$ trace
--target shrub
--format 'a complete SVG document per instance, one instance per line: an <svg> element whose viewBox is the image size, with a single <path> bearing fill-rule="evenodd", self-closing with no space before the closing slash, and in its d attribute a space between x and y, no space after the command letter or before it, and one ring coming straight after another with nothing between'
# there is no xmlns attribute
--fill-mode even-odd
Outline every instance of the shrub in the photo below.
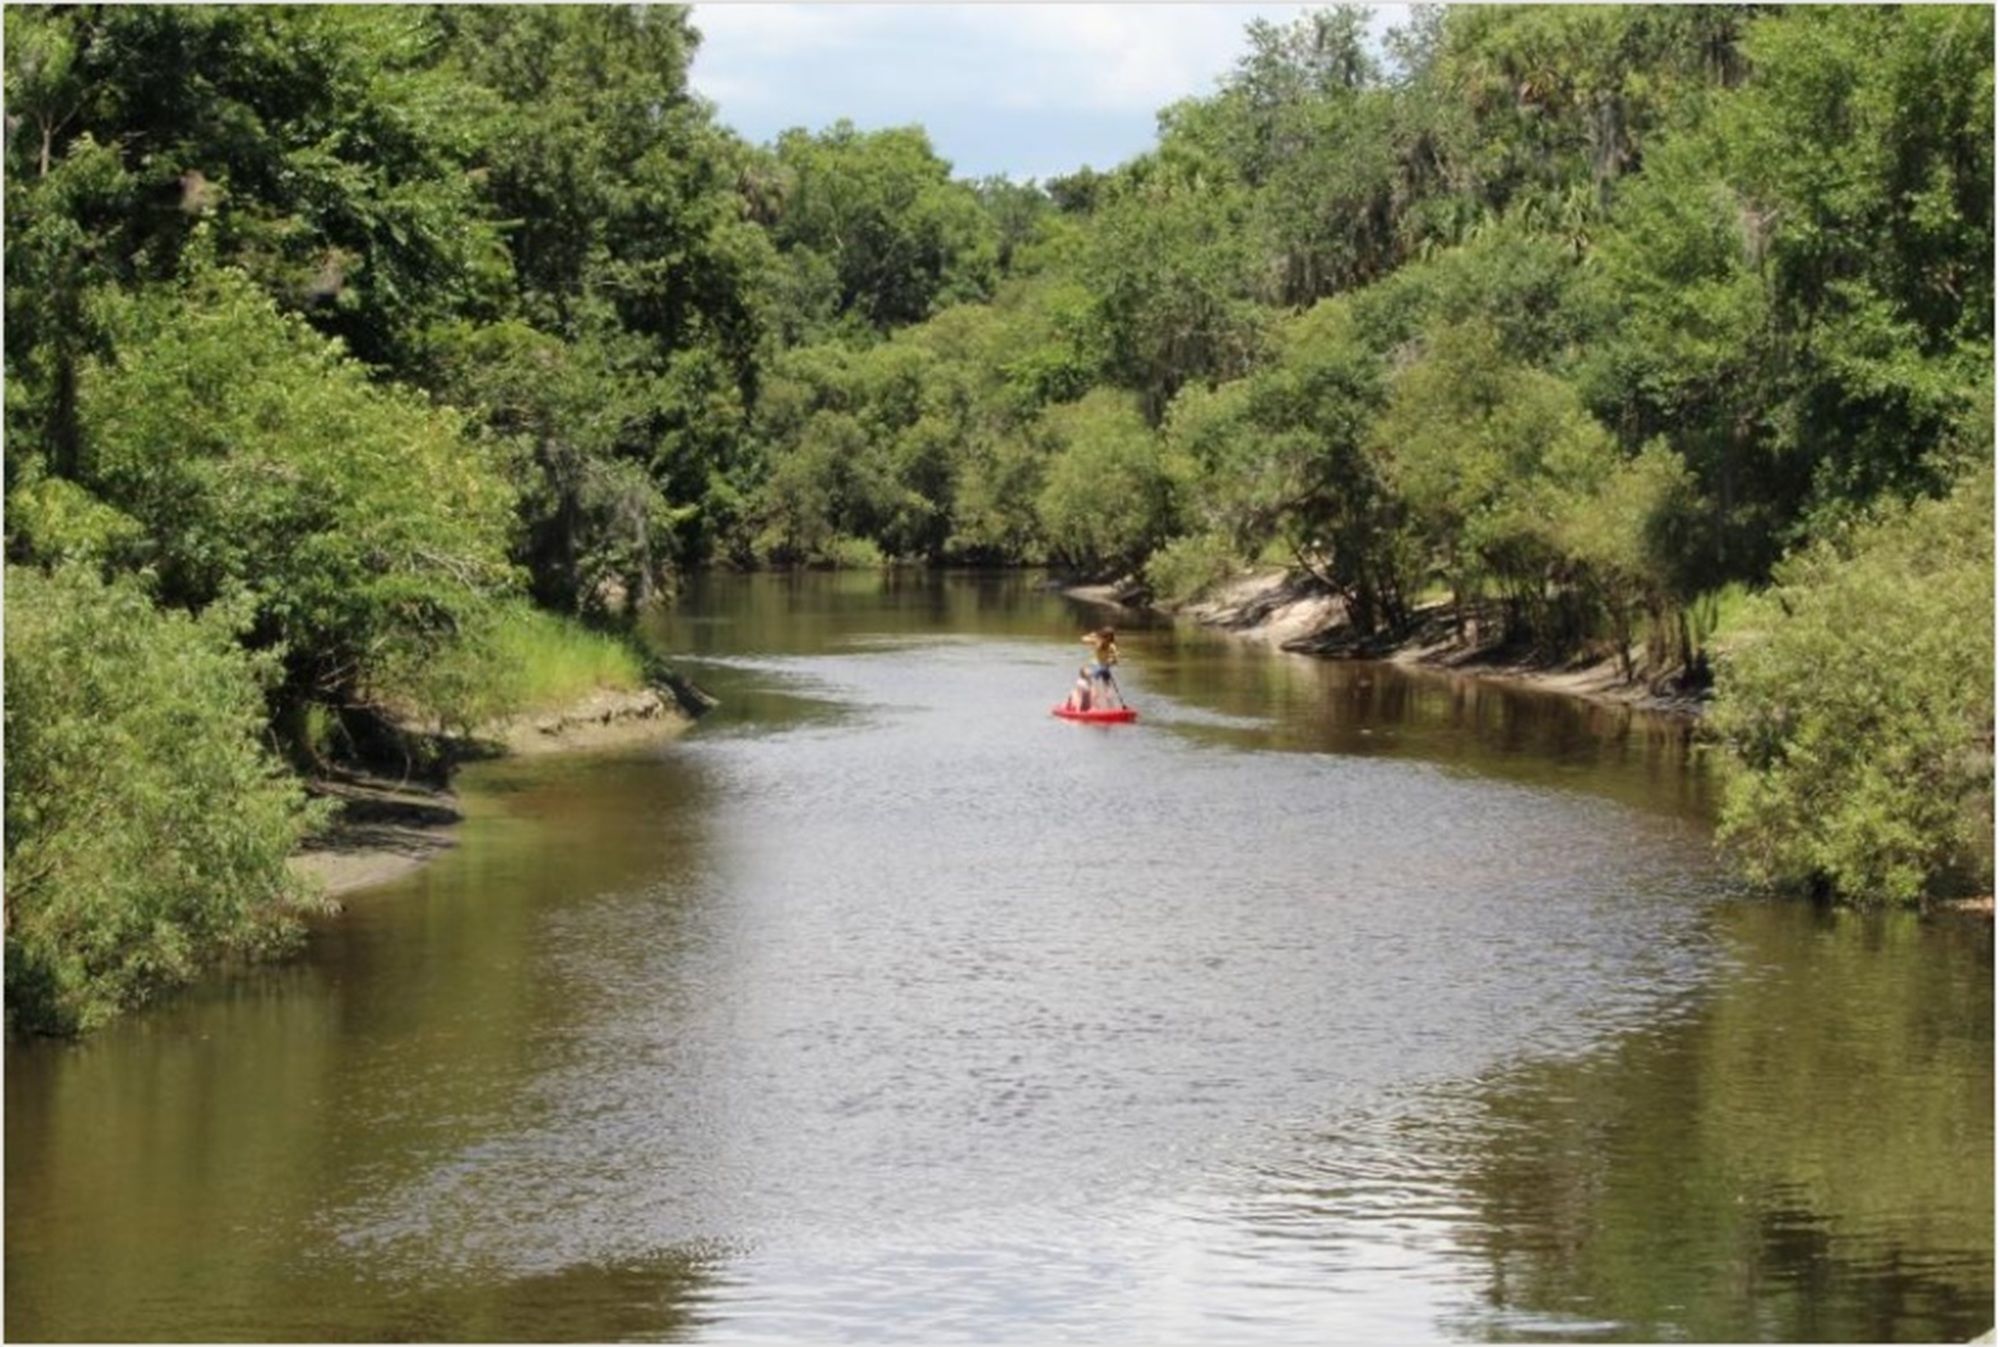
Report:
<svg viewBox="0 0 2000 1347"><path fill-rule="evenodd" d="M430 407L416 394L372 381L366 370L294 318L283 315L236 270L196 266L181 284L103 300L105 327L116 335L116 358L88 361L80 374L79 406L86 444L79 484L144 527L164 604L199 611L225 593L250 589L256 602L252 645L284 648L288 701L348 699L360 684L379 684L391 663L414 668L450 645L460 624L518 582L505 559L514 495L484 447L466 438L457 415Z"/></svg>
<svg viewBox="0 0 2000 1347"><path fill-rule="evenodd" d="M1849 902L1913 904L1929 893L1992 885L1993 675L1993 474L1989 466L1968 479L1945 501L1925 501L1855 530L1843 547L1823 541L1783 563L1771 591L1748 602L1720 659L1712 730L1726 750L1727 771L1721 834L1754 880L1812 890Z"/></svg>
<svg viewBox="0 0 2000 1347"><path fill-rule="evenodd" d="M1146 582L1158 599L1168 602L1184 602L1194 599L1237 572L1241 563L1226 539L1212 534L1195 534L1174 539L1152 555L1145 567Z"/></svg>
<svg viewBox="0 0 2000 1347"><path fill-rule="evenodd" d="M7 921L5 1003L12 1024L42 1033L86 1030L165 987L185 982L220 955L264 953L287 944L314 903L285 860L318 815L261 742L265 711L261 685L272 664L244 654L235 643L229 604L199 619L158 610L135 579L104 583L80 566L49 574L9 567L5 613Z"/></svg>
<svg viewBox="0 0 2000 1347"><path fill-rule="evenodd" d="M888 563L880 547L871 539L846 536L838 536L829 541L821 550L818 560L836 570L863 570L880 569Z"/></svg>

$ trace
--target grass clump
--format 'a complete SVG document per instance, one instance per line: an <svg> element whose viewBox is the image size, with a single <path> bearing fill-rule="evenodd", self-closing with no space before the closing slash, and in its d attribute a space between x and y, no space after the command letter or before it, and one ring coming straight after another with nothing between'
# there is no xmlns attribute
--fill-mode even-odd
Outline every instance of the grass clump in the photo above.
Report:
<svg viewBox="0 0 2000 1347"><path fill-rule="evenodd" d="M420 669L399 670L395 683L402 697L433 712L442 726L467 732L493 720L569 706L601 690L635 691L647 685L645 657L631 639L590 629L577 621L516 601L497 604L465 623L452 649Z"/></svg>
<svg viewBox="0 0 2000 1347"><path fill-rule="evenodd" d="M506 699L519 711L541 710L574 702L597 690L636 691L645 685L645 669L641 655L629 640L586 628L574 620L516 604L502 610L493 623L488 637L492 657L498 664Z"/></svg>

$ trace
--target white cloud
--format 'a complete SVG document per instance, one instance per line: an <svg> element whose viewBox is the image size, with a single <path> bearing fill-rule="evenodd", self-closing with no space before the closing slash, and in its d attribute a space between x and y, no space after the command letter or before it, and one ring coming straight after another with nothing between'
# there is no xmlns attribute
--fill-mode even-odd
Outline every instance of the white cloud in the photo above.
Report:
<svg viewBox="0 0 2000 1347"><path fill-rule="evenodd" d="M1039 109L1074 107L1148 112L1189 93L1205 92L1240 51L1242 28L1255 16L1282 18L1301 12L1297 5L1024 4L951 6L801 3L698 5L694 20L707 39L697 69L698 84L712 73L741 89L740 73L750 67L783 68L811 62L816 82L873 84L885 80L905 80L912 95ZM773 100L786 92L774 83L760 95Z"/></svg>
<svg viewBox="0 0 2000 1347"><path fill-rule="evenodd" d="M760 140L789 125L820 126L846 115L865 127L918 122L931 128L948 154L945 128L984 118L979 141L992 142L1010 116L1021 120L1024 141L1014 162L1073 162L1051 138L1064 113L1122 120L1130 128L1121 155L1139 152L1151 139L1155 112L1180 98L1208 93L1243 51L1243 29L1255 17L1284 22L1306 11L1298 4L962 4L738 3L697 5L693 20L705 37L692 74L695 87L718 103L724 120ZM1377 31L1400 19L1405 6L1385 6Z"/></svg>
<svg viewBox="0 0 2000 1347"><path fill-rule="evenodd" d="M1010 106L1042 108L1077 106L1099 109L1151 112L1188 94L1207 92L1242 48L1242 28L1256 15L1287 17L1296 10L1293 6L1063 5L988 6L967 12L966 28L977 31L985 50L1008 57L1010 79L1006 89L992 91Z"/></svg>
<svg viewBox="0 0 2000 1347"><path fill-rule="evenodd" d="M808 3L730 3L698 5L695 10L695 25L705 36L704 50L721 45L740 50L756 50L776 57L813 48L843 35L864 31L869 25L894 16L897 6Z"/></svg>

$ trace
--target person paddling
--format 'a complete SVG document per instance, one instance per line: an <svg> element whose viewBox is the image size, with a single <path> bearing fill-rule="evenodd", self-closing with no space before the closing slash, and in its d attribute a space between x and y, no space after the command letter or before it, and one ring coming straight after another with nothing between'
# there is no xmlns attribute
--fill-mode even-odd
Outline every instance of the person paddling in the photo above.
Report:
<svg viewBox="0 0 2000 1347"><path fill-rule="evenodd" d="M1114 629L1106 625L1081 637L1082 642L1093 647L1093 661L1082 672L1097 689L1090 699L1092 705L1102 707L1123 706L1122 697L1118 695L1111 671L1119 659Z"/></svg>

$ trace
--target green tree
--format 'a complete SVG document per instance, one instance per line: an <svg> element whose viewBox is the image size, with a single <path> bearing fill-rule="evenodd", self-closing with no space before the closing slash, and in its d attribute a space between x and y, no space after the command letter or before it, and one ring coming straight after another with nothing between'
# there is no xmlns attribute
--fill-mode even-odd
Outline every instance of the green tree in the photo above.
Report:
<svg viewBox="0 0 2000 1347"><path fill-rule="evenodd" d="M116 151L86 136L70 143L48 173L26 181L10 171L6 201L6 420L10 484L16 464L35 451L58 473L75 472L78 454L77 385L79 367L87 355L106 351L106 338L90 317L89 295L118 283L130 254L131 234L123 223L142 194L133 176L124 169Z"/></svg>
<svg viewBox="0 0 2000 1347"><path fill-rule="evenodd" d="M1055 208L1047 194L1032 181L1017 183L1003 176L990 176L975 184L976 196L992 223L998 274L1002 279L1014 273L1018 261L1031 255L1030 246L1044 236Z"/></svg>
<svg viewBox="0 0 2000 1347"><path fill-rule="evenodd" d="M1698 116L1712 90L1742 79L1746 64L1738 49L1746 12L1729 6L1662 7L1525 5L1501 7L1462 6L1448 11L1422 74L1468 114L1451 139L1448 154L1460 163L1466 186L1490 208L1522 211L1546 228L1585 238L1617 179L1642 168L1653 137Z"/></svg>
<svg viewBox="0 0 2000 1347"><path fill-rule="evenodd" d="M1366 43L1367 9L1346 5L1310 13L1285 27L1254 20L1246 30L1247 51L1217 97L1178 104L1163 116L1162 156L1188 157L1231 175L1255 192L1257 217L1283 262L1278 296L1287 304L1301 305L1374 279L1396 264L1397 159L1393 149L1394 99L1380 86L1381 75Z"/></svg>
<svg viewBox="0 0 2000 1347"><path fill-rule="evenodd" d="M1685 561L1693 520L1704 509L1684 459L1657 440L1611 470L1590 490L1573 498L1554 522L1554 539L1559 552L1577 562L1577 579L1588 599L1608 623L1614 652L1628 681L1639 673L1634 644L1642 621L1646 632L1645 664L1650 671L1665 671L1676 663L1692 670L1700 659L1683 608L1698 596Z"/></svg>
<svg viewBox="0 0 2000 1347"><path fill-rule="evenodd" d="M1795 345L1797 388L1779 445L1809 473L1817 501L1863 502L1886 490L1909 495L1942 487L1928 455L1962 413L1963 400L1992 362L1993 14L1970 7L1841 11L1805 9L1754 25L1745 44L1758 75L1731 99L1719 121L1733 180L1770 216L1769 252L1782 326Z"/></svg>
<svg viewBox="0 0 2000 1347"><path fill-rule="evenodd" d="M1949 467L1938 458L1992 362L1991 13L1974 8L1925 10L1802 8L1759 16L1741 36L1751 76L1710 103L1703 118L1669 137L1615 209L1603 246L1602 352L1593 358L1592 398L1631 444L1663 433L1688 461L1714 507L1715 578L1762 579L1784 543L1818 533L1885 492L1904 498L1942 489Z"/></svg>
<svg viewBox="0 0 2000 1347"><path fill-rule="evenodd" d="M1077 570L1094 575L1115 575L1134 568L1169 535L1175 522L1172 476L1162 460L1161 443L1136 412L1127 396L1101 389L1076 402L1049 409L1042 423L1055 446L1036 508L1050 556Z"/></svg>
<svg viewBox="0 0 2000 1347"><path fill-rule="evenodd" d="M412 357L423 326L441 316L492 304L503 292L505 269L496 231L477 207L467 161L467 118L479 100L435 61L434 25L427 11L393 7L151 6L26 7L9 18L8 94L30 106L39 135L14 139L8 159L11 187L42 177L80 143L112 147L132 189L116 215L66 211L88 240L116 230L120 279L171 277L195 226L210 220L209 242L289 308L304 311L367 362L402 365ZM62 203L35 195L9 226Z"/></svg>
<svg viewBox="0 0 2000 1347"><path fill-rule="evenodd" d="M1775 558L1784 530L1801 505L1802 485L1787 464L1769 452L1787 391L1788 345L1774 322L1777 300L1768 263L1768 217L1750 197L1714 176L1711 147L1692 139L1667 143L1652 157L1648 171L1628 187L1594 261L1580 279L1578 306L1597 315L1577 373L1580 388L1629 445L1661 436L1689 463L1710 509L1690 564L1711 587L1729 579L1761 576Z"/></svg>
<svg viewBox="0 0 2000 1347"><path fill-rule="evenodd" d="M1935 893L1991 892L1993 857L1993 473L1989 462L1943 499L1890 510L1843 538L1819 540L1781 564L1770 592L1756 599L1721 657L1709 730L1723 746L1728 770L1720 833L1753 879L1860 903L1909 904Z"/></svg>
<svg viewBox="0 0 2000 1347"><path fill-rule="evenodd" d="M534 597L557 611L589 612L618 607L619 598L642 604L671 583L676 556L694 547L681 545L676 532L701 505L674 506L663 483L674 476L659 465L663 382L632 371L634 339L613 332L571 343L514 321L434 331L430 382L441 399L475 417L495 440L519 499L515 557L526 568ZM712 489L706 474L726 472L731 454L693 451L705 479L686 486L698 502ZM734 413L735 387L725 380L715 395L730 407L710 417L699 405L682 419L700 428L725 423Z"/></svg>
<svg viewBox="0 0 2000 1347"><path fill-rule="evenodd" d="M54 572L8 567L6 615L6 1003L11 1024L35 1031L65 1033L88 1029L228 955L253 955L284 947L316 900L286 870L286 858L317 816L262 743L264 705L260 684L276 672L271 658L246 656L234 639L242 605L219 605L199 619L159 610L136 578L104 583L80 566Z"/></svg>
<svg viewBox="0 0 2000 1347"><path fill-rule="evenodd" d="M1249 201L1243 192L1176 183L1161 169L1150 183L1129 190L1098 211L1080 276L1094 298L1097 324L1107 347L1107 372L1117 383L1138 393L1146 419L1156 424L1179 389L1190 382L1224 380L1248 373L1264 349L1268 319L1259 301L1269 296L1257 247L1246 226Z"/></svg>
<svg viewBox="0 0 2000 1347"><path fill-rule="evenodd" d="M1508 362L1492 326L1477 322L1437 330L1427 342L1424 357L1399 374L1374 439L1392 489L1406 502L1435 567L1461 606L1491 579L1502 589L1510 633L1558 649L1588 634L1588 619L1577 611L1576 558L1564 550L1558 523L1603 486L1618 462L1610 436L1589 414L1571 386L1554 376Z"/></svg>
<svg viewBox="0 0 2000 1347"><path fill-rule="evenodd" d="M773 231L774 240L790 254L820 259L833 282L826 322L849 315L877 329L917 322L948 303L986 298L993 284L997 252L995 225L970 187L950 180L950 165L935 154L926 133L912 126L865 133L843 120L822 133L789 130L777 140L777 159L787 178L785 200Z"/></svg>
<svg viewBox="0 0 2000 1347"><path fill-rule="evenodd" d="M295 318L281 315L242 272L200 268L181 284L107 302L105 328L115 334L116 358L93 362L83 371L80 402L86 449L77 481L144 526L163 604L200 610L243 589L255 594L254 646L283 648L285 675L277 701L294 712L313 701L339 704L398 696L404 676L450 639L464 616L516 585L505 554L515 500L501 473L452 412L432 409L408 392L374 386L361 368Z"/></svg>
<svg viewBox="0 0 2000 1347"><path fill-rule="evenodd" d="M1176 459L1192 473L1186 512L1240 559L1255 558L1274 546L1345 598L1349 619L1365 633L1400 624L1408 615L1410 568L1399 502L1393 498L1368 438L1386 397L1383 362L1360 339L1346 303L1327 300L1284 326L1274 363L1247 378L1213 390L1185 389L1172 405L1165 428Z"/></svg>
<svg viewBox="0 0 2000 1347"><path fill-rule="evenodd" d="M702 345L715 345L746 388L754 382L757 349L763 335L757 295L773 257L764 232L745 216L751 156L713 125L711 109L687 86L687 69L699 38L684 7L541 6L439 8L442 48L473 90L479 163L471 175L505 229L523 314L535 327L574 339L603 324L646 335L664 355Z"/></svg>

